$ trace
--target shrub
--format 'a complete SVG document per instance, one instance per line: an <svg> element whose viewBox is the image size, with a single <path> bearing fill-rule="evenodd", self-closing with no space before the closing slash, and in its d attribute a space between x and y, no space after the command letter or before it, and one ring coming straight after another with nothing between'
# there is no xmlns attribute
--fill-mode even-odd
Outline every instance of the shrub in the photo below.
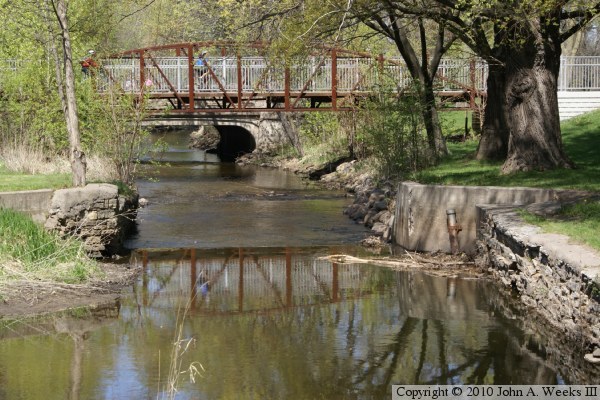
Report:
<svg viewBox="0 0 600 400"><path fill-rule="evenodd" d="M429 149L419 101L416 97L407 92L395 93L391 90L383 90L378 96L370 99L362 104L358 116L357 141L363 144L366 154L373 158L376 169L381 176L389 178L401 178L405 175L434 164L435 158Z"/></svg>

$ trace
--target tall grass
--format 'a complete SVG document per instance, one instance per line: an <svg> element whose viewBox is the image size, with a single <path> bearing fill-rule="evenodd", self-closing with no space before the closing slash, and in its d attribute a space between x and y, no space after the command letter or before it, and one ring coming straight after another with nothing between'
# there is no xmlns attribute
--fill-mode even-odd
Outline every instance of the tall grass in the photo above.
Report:
<svg viewBox="0 0 600 400"><path fill-rule="evenodd" d="M50 155L38 148L27 146L23 144L6 144L0 147L0 175L3 179L0 183L0 191L8 191L47 188L59 188L69 186L71 169L70 162L66 156ZM116 166L111 160L96 154L87 155L87 178L91 181L100 181L104 182L117 180L119 175Z"/></svg>
<svg viewBox="0 0 600 400"><path fill-rule="evenodd" d="M21 145L3 146L0 150L0 158L4 167L8 170L20 173L35 175L36 174L44 175L51 174L67 174L71 172L70 160L66 156L54 155L49 155L45 152L37 148ZM114 164L106 158L95 154L91 154L86 156L87 166L87 172L89 180L102 180L107 181L117 179L118 175Z"/></svg>
<svg viewBox="0 0 600 400"><path fill-rule="evenodd" d="M188 338L184 337L184 325L193 302L196 301L196 295L186 301L186 305L182 308L180 303L178 308L174 336L174 340L171 347L168 372L166 379L166 385L161 389L160 385L157 399L166 400L174 400L182 383L182 376L188 375L190 383L195 383L196 377L202 377L202 374L205 370L202 364L197 361L192 361L184 369L184 356L195 343L196 339L192 337ZM200 275L193 284L197 285ZM160 352L159 354L159 374L160 372ZM159 384L161 383L159 375Z"/></svg>
<svg viewBox="0 0 600 400"><path fill-rule="evenodd" d="M16 279L54 281L69 283L81 283L100 272L95 262L87 258L81 242L75 239L62 239L56 234L45 231L43 227L37 224L29 217L16 211L5 209L0 209L0 228L2 232L0 236L0 281Z"/></svg>

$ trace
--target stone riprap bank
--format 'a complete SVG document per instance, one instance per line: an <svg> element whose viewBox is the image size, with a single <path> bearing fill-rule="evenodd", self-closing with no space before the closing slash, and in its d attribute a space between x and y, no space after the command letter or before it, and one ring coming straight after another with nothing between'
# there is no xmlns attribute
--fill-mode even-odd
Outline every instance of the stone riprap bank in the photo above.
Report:
<svg viewBox="0 0 600 400"><path fill-rule="evenodd" d="M543 318L574 341L591 350L600 343L600 256L594 251L584 246L570 243L565 235L541 233L541 228L524 223L514 206L478 205L478 237L477 246L481 265L487 268L506 286L517 292L523 304L541 314Z"/></svg>
<svg viewBox="0 0 600 400"><path fill-rule="evenodd" d="M59 232L63 236L74 235L83 239L85 251L92 257L106 257L122 253L124 240L128 232L134 229L137 206L137 197L119 195L117 186L110 184L90 184L82 188L76 188L56 190L50 202L49 215L45 223L47 229Z"/></svg>

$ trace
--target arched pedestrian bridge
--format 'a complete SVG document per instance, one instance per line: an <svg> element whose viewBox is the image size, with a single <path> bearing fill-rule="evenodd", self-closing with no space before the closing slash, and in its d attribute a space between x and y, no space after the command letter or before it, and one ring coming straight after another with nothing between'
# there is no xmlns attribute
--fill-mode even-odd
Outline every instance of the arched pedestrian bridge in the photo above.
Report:
<svg viewBox="0 0 600 400"><path fill-rule="evenodd" d="M360 100L388 89L395 92L409 88L412 80L403 60L342 49L321 48L306 56L284 60L274 57L265 45L258 43L197 42L174 44L130 50L101 60L97 77L97 89L102 92L114 90L148 98L152 107L160 112L145 122L151 125L209 125L218 126L222 139L229 137L231 144L246 136L249 144L241 152L233 148L232 153L248 152L254 149L267 150L287 140L280 112L334 111L349 110ZM562 57L558 87L559 108L562 120L600 107L600 57ZM439 66L434 89L439 99L454 104L445 110L476 109L480 103L477 99L486 95L487 63L474 59L443 59ZM195 67L198 55L207 50L205 70Z"/></svg>
<svg viewBox="0 0 600 400"><path fill-rule="evenodd" d="M356 101L386 88L395 90L408 87L412 79L402 60L346 50L326 48L318 49L310 56L284 61L271 56L262 44L247 44L241 47L225 42L199 42L195 43L184 43L130 50L101 61L99 91L114 89L130 93L143 94L154 100L163 99L173 112L210 112L227 113L263 110L286 111L341 110L350 109ZM436 91L440 97L459 99L473 107L476 98L484 93L487 67L483 62L475 60L443 60L437 75ZM201 51L208 51L205 70L194 66Z"/></svg>

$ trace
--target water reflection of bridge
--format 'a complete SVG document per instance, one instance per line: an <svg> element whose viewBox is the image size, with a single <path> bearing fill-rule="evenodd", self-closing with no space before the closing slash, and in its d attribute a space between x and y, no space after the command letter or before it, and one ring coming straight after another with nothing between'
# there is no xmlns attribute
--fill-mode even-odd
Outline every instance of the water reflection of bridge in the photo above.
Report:
<svg viewBox="0 0 600 400"><path fill-rule="evenodd" d="M144 266L144 273L135 295L139 315L126 310L123 314L126 320L142 318L146 331L151 327L176 327L178 307L191 299L191 308L184 329L186 337L198 337L196 355L214 368L225 370L237 369L249 359L268 365L263 374L240 377L242 387L252 387L257 379L267 382L275 372L281 377L281 382L273 383L275 392L294 383L315 365L334 365L335 377L323 373L310 396L323 395L327 381L335 388L351 388L358 393L377 393L376 398L384 396L393 382L421 384L533 382L556 382L552 366L548 365L540 349L527 347L537 343L492 314L487 283L427 275L417 271L393 271L389 269L355 264L340 265L318 258L329 250L265 249L187 250L136 253L137 263ZM204 386L211 398L221 398L222 379ZM263 340L254 340L257 331Z"/></svg>
<svg viewBox="0 0 600 400"><path fill-rule="evenodd" d="M365 279L365 272L357 265L342 265L299 255L287 248L283 254L270 254L240 249L223 250L217 254L195 249L188 249L177 252L152 253L151 262L146 251L136 255L143 268L141 291L141 302L144 306L165 307L172 307L174 302L179 301L183 292L190 302L191 309L200 314L234 314L252 312L267 313L285 308L337 302L343 299L356 298L369 294L376 288L371 281Z"/></svg>

